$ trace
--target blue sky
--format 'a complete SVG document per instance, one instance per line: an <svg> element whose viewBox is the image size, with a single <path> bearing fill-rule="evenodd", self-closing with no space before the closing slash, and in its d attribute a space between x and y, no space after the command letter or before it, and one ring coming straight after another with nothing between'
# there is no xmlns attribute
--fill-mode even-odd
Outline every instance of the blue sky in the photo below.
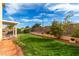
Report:
<svg viewBox="0 0 79 59"><path fill-rule="evenodd" d="M4 8L3 9L3 19L6 20L19 22L18 27L22 28L20 27L30 26L30 27L34 25L36 23L40 23L44 26L52 25L51 24L51 22L55 19L59 21L63 21L64 18L66 14L67 14L72 11L73 11L74 15L72 18L69 19L73 22L79 22L79 4L73 3L72 4L66 3L6 3Z"/></svg>

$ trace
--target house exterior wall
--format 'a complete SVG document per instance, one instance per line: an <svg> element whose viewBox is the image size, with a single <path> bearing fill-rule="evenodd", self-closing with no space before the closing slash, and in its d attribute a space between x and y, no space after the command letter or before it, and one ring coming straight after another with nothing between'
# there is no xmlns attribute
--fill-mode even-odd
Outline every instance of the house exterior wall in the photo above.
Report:
<svg viewBox="0 0 79 59"><path fill-rule="evenodd" d="M0 40L2 40L2 4L0 2Z"/></svg>

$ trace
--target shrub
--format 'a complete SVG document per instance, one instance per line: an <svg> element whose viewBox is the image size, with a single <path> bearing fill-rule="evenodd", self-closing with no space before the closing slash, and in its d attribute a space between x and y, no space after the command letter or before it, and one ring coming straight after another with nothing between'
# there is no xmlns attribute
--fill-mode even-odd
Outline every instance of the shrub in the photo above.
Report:
<svg viewBox="0 0 79 59"><path fill-rule="evenodd" d="M23 33L29 33L30 32L30 28L24 28Z"/></svg>
<svg viewBox="0 0 79 59"><path fill-rule="evenodd" d="M17 32L18 34L22 33L22 29L21 28L17 28Z"/></svg>
<svg viewBox="0 0 79 59"><path fill-rule="evenodd" d="M31 31L40 31L41 27L42 26L38 23L37 23L32 26Z"/></svg>
<svg viewBox="0 0 79 59"><path fill-rule="evenodd" d="M58 38L60 38L63 34L63 29L62 24L57 21L53 21L51 28L51 34L52 34Z"/></svg>
<svg viewBox="0 0 79 59"><path fill-rule="evenodd" d="M79 29L75 29L77 30L74 30L71 34L72 37L78 37L79 39Z"/></svg>

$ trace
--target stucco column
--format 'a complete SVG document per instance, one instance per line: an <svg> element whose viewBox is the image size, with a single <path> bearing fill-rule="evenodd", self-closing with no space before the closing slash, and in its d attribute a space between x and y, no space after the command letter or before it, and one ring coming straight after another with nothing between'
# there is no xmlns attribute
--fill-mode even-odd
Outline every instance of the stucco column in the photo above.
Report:
<svg viewBox="0 0 79 59"><path fill-rule="evenodd" d="M15 27L13 27L13 36L15 36Z"/></svg>
<svg viewBox="0 0 79 59"><path fill-rule="evenodd" d="M15 27L15 37L17 37L17 27Z"/></svg>
<svg viewBox="0 0 79 59"><path fill-rule="evenodd" d="M13 30L13 36L17 37L17 29L14 25Z"/></svg>
<svg viewBox="0 0 79 59"><path fill-rule="evenodd" d="M0 3L0 42L2 39L2 3Z"/></svg>

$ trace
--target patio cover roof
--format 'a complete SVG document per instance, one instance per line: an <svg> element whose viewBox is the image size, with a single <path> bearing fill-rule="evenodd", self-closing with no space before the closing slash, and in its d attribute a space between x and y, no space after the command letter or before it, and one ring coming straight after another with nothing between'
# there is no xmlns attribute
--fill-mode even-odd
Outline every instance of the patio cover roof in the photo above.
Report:
<svg viewBox="0 0 79 59"><path fill-rule="evenodd" d="M19 22L12 21L2 20L3 25L4 24L13 25L17 25L18 23Z"/></svg>

